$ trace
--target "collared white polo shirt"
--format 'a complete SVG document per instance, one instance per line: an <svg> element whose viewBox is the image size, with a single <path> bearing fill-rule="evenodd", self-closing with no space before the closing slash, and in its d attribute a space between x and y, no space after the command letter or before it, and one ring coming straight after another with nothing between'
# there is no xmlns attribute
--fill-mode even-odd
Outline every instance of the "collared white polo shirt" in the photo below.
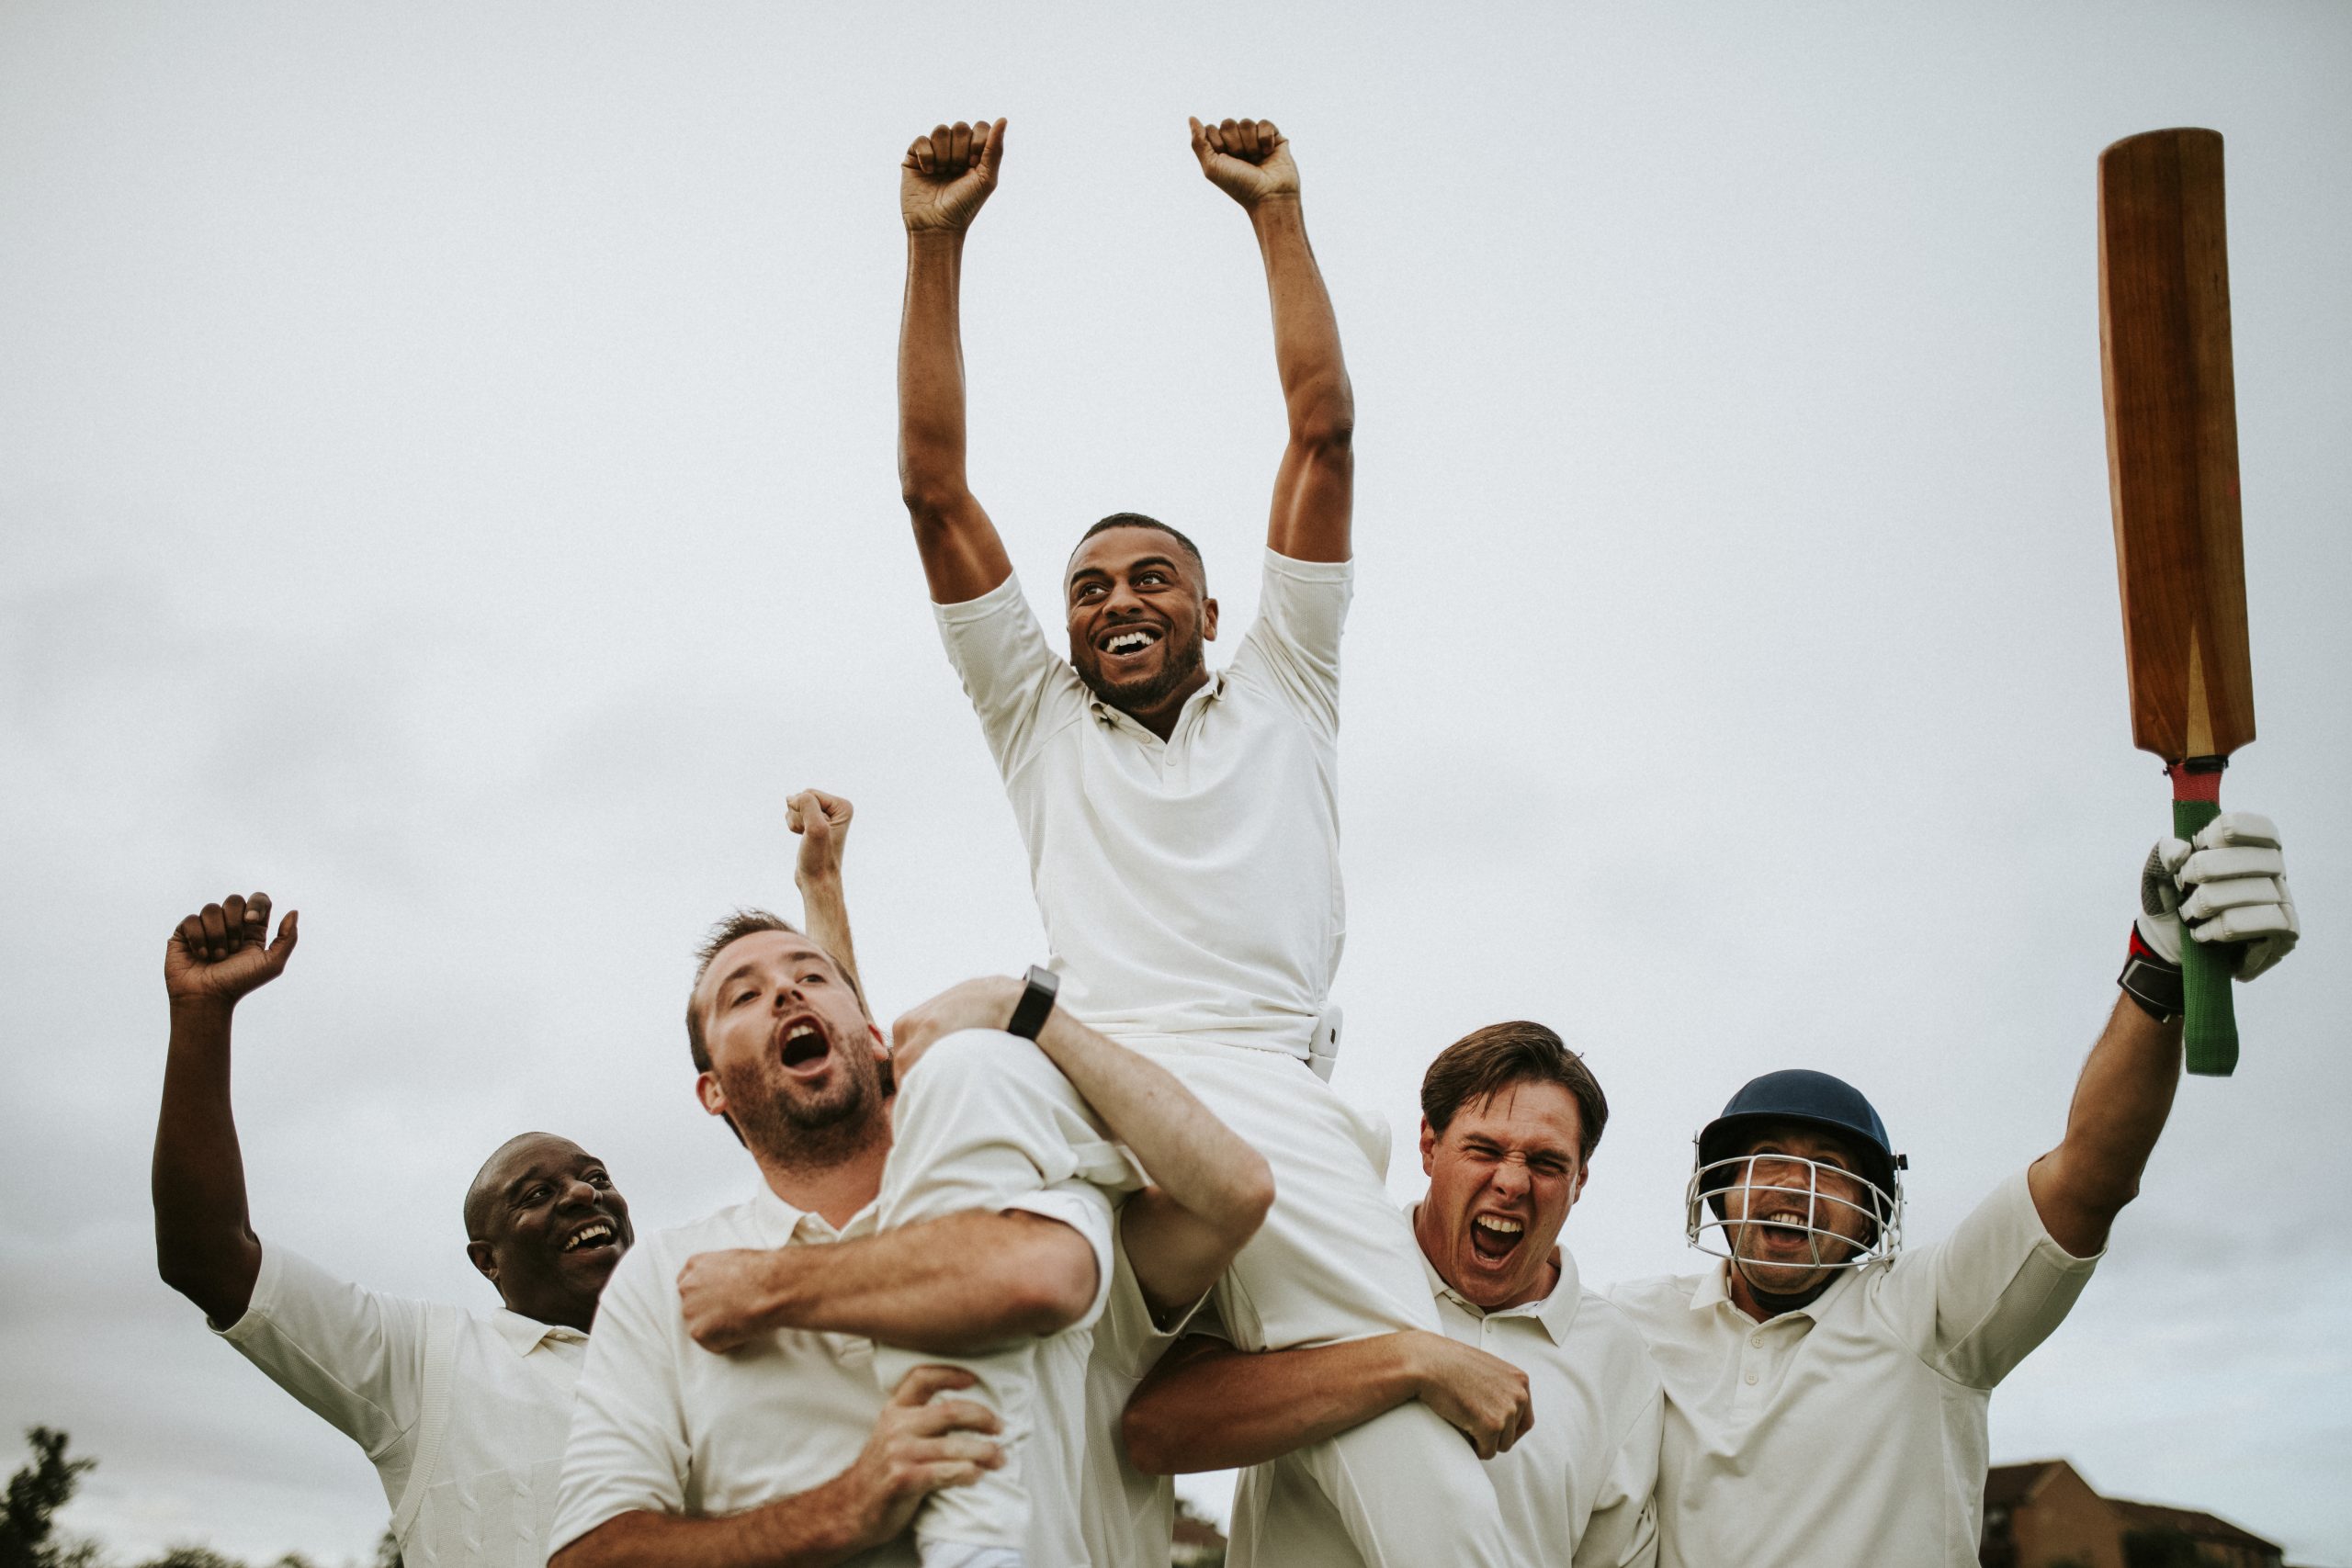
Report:
<svg viewBox="0 0 2352 1568"><path fill-rule="evenodd" d="M377 1469L390 1506L399 1506L428 1430L426 1389L436 1386L447 1402L413 1519L401 1547L409 1568L542 1568L575 1384L586 1352L587 1336L503 1310L490 1314L373 1292L338 1279L288 1248L266 1241L250 1303L237 1322L216 1331L288 1393L360 1445ZM452 1359L440 1378L429 1376L428 1345Z"/></svg>
<svg viewBox="0 0 2352 1568"><path fill-rule="evenodd" d="M1486 1464L1518 1563L1580 1568L1647 1568L1657 1560L1657 1533L1654 1493L1657 1474L1662 1398L1660 1381L1639 1333L1623 1314L1598 1293L1583 1289L1574 1258L1562 1247L1559 1280L1546 1297L1516 1306L1484 1311L1457 1294L1424 1256L1424 1269L1447 1337L1487 1351L1518 1367L1528 1378L1535 1421L1526 1436Z"/></svg>
<svg viewBox="0 0 2352 1568"><path fill-rule="evenodd" d="M1097 698L1046 640L1014 577L977 600L933 607L947 651L976 709L1021 829L1065 1007L1108 1036L1197 1036L1306 1055L1344 944L1337 807L1338 651L1351 586L1351 563L1301 562L1267 551L1260 614L1230 664L1189 698L1168 741Z"/></svg>
<svg viewBox="0 0 2352 1568"><path fill-rule="evenodd" d="M640 1239L616 1268L600 1301L596 1336L580 1382L549 1547L550 1553L627 1511L711 1517L739 1512L814 1488L842 1473L857 1459L887 1400L875 1374L871 1342L846 1336L785 1329L725 1356L702 1349L686 1332L675 1279L688 1258L710 1250L816 1245L872 1233L872 1204L837 1232L819 1215L792 1208L762 1181L749 1200L695 1224ZM1068 1454L1041 1452L1026 1471L1034 1480L1029 1568L1072 1568L1083 1562L1073 1495L1046 1495L1046 1484L1069 1472ZM1007 1206L1069 1223L1089 1240L1104 1280L1112 1269L1109 1207L1096 1189L1077 1183L1028 1195ZM1038 1409L1080 1413L1090 1333L1076 1329L1041 1341ZM910 1534L846 1560L853 1568L913 1568L919 1558Z"/></svg>
<svg viewBox="0 0 2352 1568"><path fill-rule="evenodd" d="M2069 1256L2045 1231L2022 1171L2007 1180L1943 1241L1847 1272L1812 1304L1757 1324L1730 1301L1724 1264L1702 1275L1625 1282L1610 1292L1644 1334L1664 1382L1667 1401L1658 1491L1663 1568L1819 1568L1834 1564L1902 1564L1905 1568L1968 1568L1977 1562L1987 1449L1989 1392L2061 1323L2098 1261Z"/></svg>

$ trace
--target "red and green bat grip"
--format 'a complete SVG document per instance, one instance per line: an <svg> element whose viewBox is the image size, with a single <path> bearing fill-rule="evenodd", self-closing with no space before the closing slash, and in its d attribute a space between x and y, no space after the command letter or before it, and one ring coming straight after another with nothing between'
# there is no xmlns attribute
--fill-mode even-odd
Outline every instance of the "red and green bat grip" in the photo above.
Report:
<svg viewBox="0 0 2352 1568"><path fill-rule="evenodd" d="M2238 953L2236 944L2200 942L2190 938L2187 918L2180 920L2186 1071L2201 1076L2229 1077L2239 1056L2231 986ZM2171 764L2167 771L2174 788L2173 814L2174 836L2190 840L2220 814L2218 793L2223 758L2202 757Z"/></svg>

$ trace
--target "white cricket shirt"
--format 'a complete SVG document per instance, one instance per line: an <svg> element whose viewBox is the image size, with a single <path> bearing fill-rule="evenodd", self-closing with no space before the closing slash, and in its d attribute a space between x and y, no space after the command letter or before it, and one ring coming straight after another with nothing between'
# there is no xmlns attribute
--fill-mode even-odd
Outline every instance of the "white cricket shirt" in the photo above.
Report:
<svg viewBox="0 0 2352 1568"><path fill-rule="evenodd" d="M437 1382L447 1399L424 1492L401 1551L409 1568L542 1568L575 1384L586 1352L587 1336L503 1310L490 1314L381 1294L342 1280L289 1249L266 1241L251 1301L243 1315L218 1333L293 1396L360 1445L378 1470L389 1504L397 1507L420 1456L428 1382ZM427 1379L428 1341L454 1359L441 1380Z"/></svg>
<svg viewBox="0 0 2352 1568"><path fill-rule="evenodd" d="M2061 1323L2098 1261L2069 1256L2045 1231L2020 1170L1939 1243L1846 1273L1812 1304L1757 1324L1728 1298L1724 1264L1702 1275L1626 1282L1610 1292L1642 1331L1666 1385L1659 1491L1662 1568L1818 1568L1825 1564L1902 1564L1905 1568L1971 1568L1978 1559L1990 1390Z"/></svg>
<svg viewBox="0 0 2352 1568"><path fill-rule="evenodd" d="M1657 1529L1654 1492L1657 1476L1662 1402L1661 1383L1639 1332L1623 1314L1598 1293L1582 1289L1574 1258L1562 1248L1559 1280L1544 1298L1512 1307L1484 1311L1456 1293L1424 1256L1424 1267L1446 1335L1510 1362L1528 1376L1535 1423L1517 1445L1486 1463L1516 1563L1572 1568L1647 1568L1657 1560Z"/></svg>
<svg viewBox="0 0 2352 1568"><path fill-rule="evenodd" d="M1096 1333L1086 1381L1086 1415L1081 1473L1080 1524L1091 1568L1168 1568L1175 1516L1175 1495L1171 1478L1141 1473L1126 1461L1122 1431L1125 1409L1136 1388L1176 1339L1191 1327L1202 1303L1196 1303L1163 1327L1155 1322L1121 1244L1117 1250L1116 1269Z"/></svg>
<svg viewBox="0 0 2352 1568"><path fill-rule="evenodd" d="M847 1336L784 1329L725 1356L704 1350L685 1330L675 1278L688 1258L706 1251L821 1244L872 1233L872 1204L837 1232L820 1216L790 1207L762 1181L749 1200L695 1224L640 1239L613 1273L600 1302L595 1337L580 1381L548 1551L557 1551L611 1518L632 1510L695 1517L731 1514L809 1490L846 1471L863 1449L885 1404L869 1340ZM1112 1270L1110 1206L1097 1190L1081 1182L1039 1191L1007 1206L1069 1223L1087 1237L1105 1280ZM1044 1340L1036 1407L1080 1416L1090 1335L1081 1328ZM1073 1498L1032 1493L1031 1568L1081 1563ZM910 1533L847 1560L852 1568L915 1568L919 1559ZM1027 1472L1040 1489L1057 1470L1043 1452Z"/></svg>
<svg viewBox="0 0 2352 1568"><path fill-rule="evenodd" d="M978 716L1020 826L1065 1008L1108 1036L1201 1036L1306 1055L1340 955L1345 932L1336 801L1339 649L1352 581L1352 564L1304 562L1266 552L1260 614L1232 661L1187 701L1167 742L1095 696L1047 642L1014 577L978 600L933 607L949 656Z"/></svg>

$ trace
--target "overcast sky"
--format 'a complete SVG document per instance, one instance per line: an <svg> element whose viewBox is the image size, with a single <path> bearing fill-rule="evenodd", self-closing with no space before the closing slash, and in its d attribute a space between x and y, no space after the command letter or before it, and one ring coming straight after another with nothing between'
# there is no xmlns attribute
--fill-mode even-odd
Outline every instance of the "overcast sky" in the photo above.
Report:
<svg viewBox="0 0 2352 1568"><path fill-rule="evenodd" d="M738 901L792 902L783 797L808 784L853 796L852 895L869 986L885 1012L1042 952L1013 822L934 634L893 479L893 355L902 266L895 160L939 118L1012 117L1004 184L974 233L966 278L973 478L1035 592L1087 521L1140 508L1197 536L1238 642L1282 432L1261 285L1247 223L1191 162L1184 116L1268 115L1292 135L1359 399L1358 551L1343 747L1350 915L1341 1089L1389 1116L1408 1153L1419 1070L1467 1028L1528 1015L1587 1050L1616 1111L1568 1236L1590 1281L1694 1267L1679 1230L1690 1134L1750 1075L1809 1064L1861 1084L1910 1156L1915 1238L1930 1241L2059 1134L2071 1079L2110 1001L2141 857L2169 818L2155 761L2130 749L2100 418L2093 233L2095 155L2120 135L2180 123L2224 131L2258 741L2229 772L2224 799L2279 820L2310 937L2240 1003L2245 1062L2232 1082L2193 1081L2082 1305L1993 1401L1995 1458L2068 1457L2103 1491L2217 1510L2316 1562L2352 1563L2352 1270L2333 1211L2346 1184L2352 502L2352 10L2339 5L1004 6L126 5L0 5L0 1437L43 1421L103 1460L70 1517L124 1552L194 1539L238 1554L363 1554L387 1510L359 1452L261 1379L154 1278L145 1174L164 1050L161 943L184 911L258 886L305 916L289 974L240 1012L238 1104L258 1230L378 1288L491 1305L461 1255L460 1192L488 1148L525 1126L566 1132L610 1160L644 1227L686 1221L748 1190L748 1160L695 1106L678 1016L699 931Z"/></svg>

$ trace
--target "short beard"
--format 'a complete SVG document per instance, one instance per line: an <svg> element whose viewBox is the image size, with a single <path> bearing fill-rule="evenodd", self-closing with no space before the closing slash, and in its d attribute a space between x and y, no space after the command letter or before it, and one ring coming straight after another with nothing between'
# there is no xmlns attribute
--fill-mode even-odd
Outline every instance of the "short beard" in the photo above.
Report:
<svg viewBox="0 0 2352 1568"><path fill-rule="evenodd" d="M723 1083L730 1115L747 1147L757 1156L794 1168L817 1169L831 1168L888 1135L877 1062L866 1054L847 1054L844 1082L826 1099L812 1101L797 1099L786 1089L771 1085L757 1068L741 1084Z"/></svg>
<svg viewBox="0 0 2352 1568"><path fill-rule="evenodd" d="M1108 682L1102 675L1099 658L1087 664L1072 663L1082 682L1108 705L1126 713L1156 708L1203 668L1204 661L1204 637L1197 625L1188 644L1164 663L1159 674L1122 686Z"/></svg>

